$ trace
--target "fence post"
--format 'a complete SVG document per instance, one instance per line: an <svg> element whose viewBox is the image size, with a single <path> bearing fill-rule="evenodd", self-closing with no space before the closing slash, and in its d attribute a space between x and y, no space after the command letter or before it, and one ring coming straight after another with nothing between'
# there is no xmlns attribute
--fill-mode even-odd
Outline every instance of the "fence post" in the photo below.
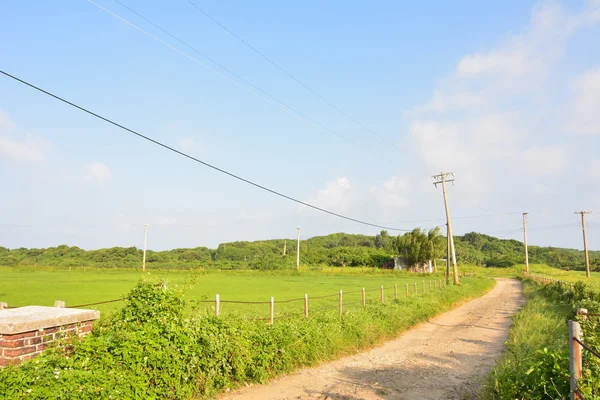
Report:
<svg viewBox="0 0 600 400"><path fill-rule="evenodd" d="M383 305L384 301L384 287L385 286L381 285L381 302Z"/></svg>
<svg viewBox="0 0 600 400"><path fill-rule="evenodd" d="M342 290L340 290L339 293L339 315L342 316L343 310L343 297Z"/></svg>
<svg viewBox="0 0 600 400"><path fill-rule="evenodd" d="M406 297L409 297L409 286L407 282L406 285Z"/></svg>
<svg viewBox="0 0 600 400"><path fill-rule="evenodd" d="M3 310L8 308L8 304L5 302L0 302L0 310Z"/></svg>
<svg viewBox="0 0 600 400"><path fill-rule="evenodd" d="M579 323L575 321L569 321L569 339L570 361L570 396L571 400L575 400L577 398L575 392L577 389L577 380L581 378L582 362L582 349L580 344L574 340L575 338L580 339L581 335L581 328Z"/></svg>
<svg viewBox="0 0 600 400"><path fill-rule="evenodd" d="M56 300L54 303L54 307L57 308L65 308L65 302L60 300Z"/></svg>
<svg viewBox="0 0 600 400"><path fill-rule="evenodd" d="M269 324L271 324L272 326L274 319L274 297L271 297L270 300L270 317Z"/></svg>
<svg viewBox="0 0 600 400"><path fill-rule="evenodd" d="M584 308L578 308L577 311L577 315L581 317L582 320L587 320L588 310Z"/></svg>
<svg viewBox="0 0 600 400"><path fill-rule="evenodd" d="M394 299L396 300L398 299L398 295L397 284L394 284Z"/></svg>
<svg viewBox="0 0 600 400"><path fill-rule="evenodd" d="M309 309L308 306L308 296L306 293L304 296L304 314L305 318L308 318Z"/></svg>
<svg viewBox="0 0 600 400"><path fill-rule="evenodd" d="M414 293L416 296L417 292L417 284L418 283L414 282Z"/></svg>
<svg viewBox="0 0 600 400"><path fill-rule="evenodd" d="M363 286L362 291L362 302L363 308L366 308L366 296L365 289Z"/></svg>
<svg viewBox="0 0 600 400"><path fill-rule="evenodd" d="M217 317L220 316L220 298L219 294L216 294L215 301L215 314Z"/></svg>
<svg viewBox="0 0 600 400"><path fill-rule="evenodd" d="M425 294L425 282L423 279L422 284L422 293Z"/></svg>

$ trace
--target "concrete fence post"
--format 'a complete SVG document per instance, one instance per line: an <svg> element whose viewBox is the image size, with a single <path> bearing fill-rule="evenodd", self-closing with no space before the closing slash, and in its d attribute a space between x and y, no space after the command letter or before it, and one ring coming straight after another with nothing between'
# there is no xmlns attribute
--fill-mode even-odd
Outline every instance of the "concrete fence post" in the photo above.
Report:
<svg viewBox="0 0 600 400"><path fill-rule="evenodd" d="M417 292L417 284L418 283L414 282L414 293L416 296Z"/></svg>
<svg viewBox="0 0 600 400"><path fill-rule="evenodd" d="M384 301L384 287L382 284L381 289L381 302L383 305Z"/></svg>
<svg viewBox="0 0 600 400"><path fill-rule="evenodd" d="M580 344L573 339L581 339L581 327L579 323L575 321L569 321L569 340L570 362L570 396L571 400L576 400L577 398L575 392L577 388L577 381L581 378L582 364L582 348Z"/></svg>
<svg viewBox="0 0 600 400"><path fill-rule="evenodd" d="M274 319L274 297L271 297L270 300L270 315L269 324L271 324L272 326Z"/></svg>
<svg viewBox="0 0 600 400"><path fill-rule="evenodd" d="M406 297L409 297L409 286L407 282L406 285Z"/></svg>
<svg viewBox="0 0 600 400"><path fill-rule="evenodd" d="M394 299L397 300L398 298L398 293L397 284L394 284Z"/></svg>
<svg viewBox="0 0 600 400"><path fill-rule="evenodd" d="M342 316L343 312L343 294L341 289L339 292L339 315Z"/></svg>
<svg viewBox="0 0 600 400"><path fill-rule="evenodd" d="M305 318L308 318L309 314L308 296L306 293L304 296L304 314Z"/></svg>
<svg viewBox="0 0 600 400"><path fill-rule="evenodd" d="M8 309L8 304L5 302L0 302L0 310Z"/></svg>
<svg viewBox="0 0 600 400"><path fill-rule="evenodd" d="M60 300L56 300L54 303L54 307L57 308L65 308L65 302Z"/></svg>
<svg viewBox="0 0 600 400"><path fill-rule="evenodd" d="M220 295L218 294L216 294L215 299L215 316L220 316Z"/></svg>
<svg viewBox="0 0 600 400"><path fill-rule="evenodd" d="M362 291L362 302L363 308L366 308L366 296L365 289L363 286Z"/></svg>
<svg viewBox="0 0 600 400"><path fill-rule="evenodd" d="M425 282L423 279L422 284L422 293L425 294Z"/></svg>

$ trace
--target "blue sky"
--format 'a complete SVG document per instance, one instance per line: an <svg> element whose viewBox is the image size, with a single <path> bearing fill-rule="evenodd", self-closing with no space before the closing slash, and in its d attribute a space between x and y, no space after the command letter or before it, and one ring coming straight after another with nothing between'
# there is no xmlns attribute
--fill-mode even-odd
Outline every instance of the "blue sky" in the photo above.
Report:
<svg viewBox="0 0 600 400"><path fill-rule="evenodd" d="M389 141L383 141L339 113L215 24L184 0L147 2L128 0L122 2L276 98L377 155L367 152L273 105L125 23L87 1L72 2L12 1L1 6L0 68L196 157L302 200L359 219L400 228L431 227L444 223L442 191L433 187L430 175L442 170L456 172L456 185L448 187L455 234L476 231L520 239L521 211L528 210L531 244L582 248L581 233L574 210L592 209L588 241L592 250L600 247L600 1L412 2L239 2L195 1L201 7L315 91ZM308 210L176 156L6 78L0 76L0 177L4 185L0 202L0 244L9 247L43 247L65 243L86 248L142 245L144 223L150 223L148 247L158 249L204 245L214 247L220 242L295 236L297 224L305 237L341 231L374 234L379 230ZM97 0L100 5L218 71L226 73L113 1Z"/></svg>

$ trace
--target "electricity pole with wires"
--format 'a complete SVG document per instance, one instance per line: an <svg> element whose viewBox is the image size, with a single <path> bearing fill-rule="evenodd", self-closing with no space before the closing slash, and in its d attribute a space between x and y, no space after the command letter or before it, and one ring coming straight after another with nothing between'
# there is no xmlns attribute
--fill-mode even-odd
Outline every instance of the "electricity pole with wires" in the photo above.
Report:
<svg viewBox="0 0 600 400"><path fill-rule="evenodd" d="M449 282L450 276L450 260L451 256L450 252L451 246L450 239L450 235L448 227L448 224L446 224L447 230L446 229L447 237L447 246L446 259L446 263L445 278L447 283Z"/></svg>
<svg viewBox="0 0 600 400"><path fill-rule="evenodd" d="M459 281L457 265L456 256L453 237L452 230L451 221L447 197L446 190L446 182L454 182L454 172L447 173L441 172L440 174L431 176L436 180L433 185L437 188L438 183L442 185L445 207L447 223L447 229L449 248L449 252L451 252L452 258L453 279L455 285L459 285ZM448 175L452 175L452 179L447 179Z"/></svg>
<svg viewBox="0 0 600 400"><path fill-rule="evenodd" d="M587 214L591 213L591 211L583 210L582 211L574 212L574 214L579 214L581 215L581 219L583 235L584 249L586 268L586 276L587 278L591 278L589 256L587 246L586 227L585 218L585 214Z"/></svg>
<svg viewBox="0 0 600 400"><path fill-rule="evenodd" d="M301 227L297 226L297 264L297 269L299 269L300 263L300 228Z"/></svg>
<svg viewBox="0 0 600 400"><path fill-rule="evenodd" d="M525 256L525 260L526 274L529 274L529 267L528 252L527 231L527 217L528 211L522 213L523 217L523 226L524 236Z"/></svg>
<svg viewBox="0 0 600 400"><path fill-rule="evenodd" d="M143 260L142 271L145 271L146 267L146 256L147 238L147 232L149 225L150 224L144 224L144 243L143 256Z"/></svg>

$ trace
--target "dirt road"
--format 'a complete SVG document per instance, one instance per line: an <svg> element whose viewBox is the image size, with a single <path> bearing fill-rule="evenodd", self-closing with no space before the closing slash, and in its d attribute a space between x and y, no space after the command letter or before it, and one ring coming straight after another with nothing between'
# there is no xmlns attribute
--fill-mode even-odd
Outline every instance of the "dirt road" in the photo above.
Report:
<svg viewBox="0 0 600 400"><path fill-rule="evenodd" d="M493 366L503 350L503 343L507 338L512 316L518 311L523 302L521 282L515 280L498 279L495 288L484 296L469 302L452 311L448 312L419 325L380 347L313 368L306 369L263 385L250 386L224 396L223 400L308 399L354 400L364 399L476 399L482 378Z"/></svg>

